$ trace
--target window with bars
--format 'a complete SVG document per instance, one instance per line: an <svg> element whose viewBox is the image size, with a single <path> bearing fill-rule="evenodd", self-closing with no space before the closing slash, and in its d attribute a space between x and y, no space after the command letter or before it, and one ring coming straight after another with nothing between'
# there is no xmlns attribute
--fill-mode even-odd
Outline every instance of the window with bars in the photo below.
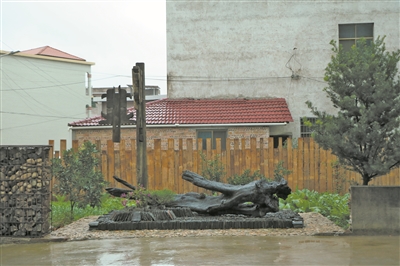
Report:
<svg viewBox="0 0 400 266"><path fill-rule="evenodd" d="M343 47L344 51L349 51L351 48L351 46L356 45L359 40L363 38L366 40L367 44L374 40L373 39L373 28L374 24L372 23L363 23L359 24L339 24L339 42Z"/></svg>
<svg viewBox="0 0 400 266"><path fill-rule="evenodd" d="M212 145L212 149L216 149L216 139L219 138L221 139L221 150L226 150L226 138L227 134L226 130L198 130L197 132L197 136L198 140L200 137L202 140L202 147L204 151L206 148L206 142L207 138L209 138L213 141L211 141Z"/></svg>
<svg viewBox="0 0 400 266"><path fill-rule="evenodd" d="M301 137L311 137L312 133L312 129L304 124L305 120L304 118L300 118L300 132ZM317 118L313 117L307 117L306 120L307 120L314 124L315 123Z"/></svg>

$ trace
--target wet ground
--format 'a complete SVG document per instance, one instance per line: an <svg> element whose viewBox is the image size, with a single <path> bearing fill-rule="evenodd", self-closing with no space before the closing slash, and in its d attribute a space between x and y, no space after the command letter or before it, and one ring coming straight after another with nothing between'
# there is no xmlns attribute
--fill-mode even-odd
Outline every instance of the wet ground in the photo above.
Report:
<svg viewBox="0 0 400 266"><path fill-rule="evenodd" d="M299 236L295 237L219 236L203 237L146 238L117 239L77 241L57 243L23 244L12 244L0 246L0 265L97 265L236 265L400 265L399 250L400 236L349 236L309 237Z"/></svg>

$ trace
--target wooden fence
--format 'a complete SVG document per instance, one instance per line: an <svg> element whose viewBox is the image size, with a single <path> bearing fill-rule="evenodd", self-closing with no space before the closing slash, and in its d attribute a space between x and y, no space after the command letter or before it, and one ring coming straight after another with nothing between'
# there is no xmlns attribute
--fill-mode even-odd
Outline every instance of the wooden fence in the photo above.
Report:
<svg viewBox="0 0 400 266"><path fill-rule="evenodd" d="M154 190L169 189L177 193L196 192L202 192L203 190L182 179L182 171L189 170L201 174L204 166L204 161L201 157L201 153L209 160L219 159L224 167L226 175L221 181L226 182L228 177L241 174L248 168L252 173L257 170L266 177L273 178L275 169L279 162L283 161L283 166L292 172L286 177L292 190L305 188L321 192L334 192L347 193L351 184L362 183L361 176L357 173L333 165L338 159L328 151L322 149L310 138L299 138L294 148L290 138L283 146L281 139L277 148L273 148L273 139L260 139L258 144L256 138L251 138L248 144L245 139L228 139L226 144L227 150L221 150L221 142L217 140L216 149L211 149L211 139L207 139L207 146L203 150L201 138L194 146L193 139L168 139L167 149L162 149L161 140L155 138L153 148L147 148L148 180L148 189ZM119 144L115 144L109 139L106 146L102 149L100 141L96 142L97 149L102 152L98 154L100 161L100 168L110 187L124 187L113 179L113 174L137 186L136 167L136 140L131 140L129 144L123 139ZM400 169L396 168L384 176L378 177L370 182L371 185L381 186L385 185L389 186L400 185ZM50 152L56 157L61 157L67 145L65 140L60 140L60 151ZM72 141L72 148L78 150L78 141ZM48 144L54 147L54 141L50 140Z"/></svg>

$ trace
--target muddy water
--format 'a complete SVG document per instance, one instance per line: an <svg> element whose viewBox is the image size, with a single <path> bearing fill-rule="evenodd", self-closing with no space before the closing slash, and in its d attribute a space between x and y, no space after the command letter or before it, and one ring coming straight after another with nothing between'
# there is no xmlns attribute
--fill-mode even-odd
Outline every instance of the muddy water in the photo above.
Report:
<svg viewBox="0 0 400 266"><path fill-rule="evenodd" d="M111 240L94 240L58 243L4 245L0 246L0 265L123 265L242 265L399 265L400 261L399 254L399 236L357 236L325 237L236 237L216 236L212 237L139 238Z"/></svg>

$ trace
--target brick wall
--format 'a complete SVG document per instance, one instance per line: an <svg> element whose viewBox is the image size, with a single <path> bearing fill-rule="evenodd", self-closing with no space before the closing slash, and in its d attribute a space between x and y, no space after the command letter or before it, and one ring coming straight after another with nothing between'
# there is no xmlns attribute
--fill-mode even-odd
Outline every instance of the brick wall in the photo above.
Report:
<svg viewBox="0 0 400 266"><path fill-rule="evenodd" d="M153 139L161 139L162 149L166 149L168 139L175 139L175 149L178 149L178 139L183 138L181 139L193 138L194 149L197 149L196 140L196 128L178 127L173 127L169 128L163 127L158 128L152 127L147 127L146 132L147 142L148 148L153 148ZM260 138L264 138L266 144L269 134L269 127L231 127L227 129L227 137L231 139L240 138L238 139L246 138L245 144L248 149L250 145L250 138L257 138L257 146L259 148ZM78 129L80 128L73 129L72 140L78 140L80 146L85 140L89 140L93 142L99 140L101 141L102 149L106 149L107 141L108 140L112 139L112 129L97 128L91 129ZM136 128L121 128L121 139L124 139L126 144L127 149L130 149L131 141L136 139ZM183 143L183 148L186 149L186 142ZM115 143L116 148L118 148L119 143ZM232 141L231 146L234 145Z"/></svg>

